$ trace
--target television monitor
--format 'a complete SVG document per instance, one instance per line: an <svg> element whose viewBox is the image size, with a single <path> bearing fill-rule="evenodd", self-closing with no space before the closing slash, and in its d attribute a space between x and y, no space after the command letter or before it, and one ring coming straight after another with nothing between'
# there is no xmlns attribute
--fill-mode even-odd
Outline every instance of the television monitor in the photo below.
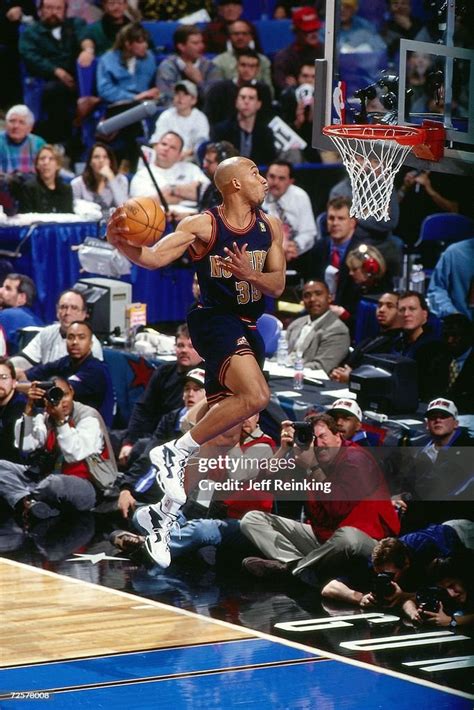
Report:
<svg viewBox="0 0 474 710"><path fill-rule="evenodd" d="M350 375L349 389L357 395L357 400L362 409L381 412L386 414L397 413L407 413L416 411L418 406L417 366L416 361L397 354L364 355L360 368L353 369Z"/></svg>

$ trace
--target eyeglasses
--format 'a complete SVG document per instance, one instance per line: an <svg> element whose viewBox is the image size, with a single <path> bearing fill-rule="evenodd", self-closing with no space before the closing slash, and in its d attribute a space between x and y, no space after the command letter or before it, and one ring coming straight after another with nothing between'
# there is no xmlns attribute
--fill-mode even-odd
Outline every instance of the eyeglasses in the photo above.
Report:
<svg viewBox="0 0 474 710"><path fill-rule="evenodd" d="M0 380L5 380L12 379L12 376L9 374L0 374Z"/></svg>
<svg viewBox="0 0 474 710"><path fill-rule="evenodd" d="M70 305L62 304L58 306L58 310L62 312L69 310L73 312L78 312L83 310L83 308L79 306L75 305Z"/></svg>

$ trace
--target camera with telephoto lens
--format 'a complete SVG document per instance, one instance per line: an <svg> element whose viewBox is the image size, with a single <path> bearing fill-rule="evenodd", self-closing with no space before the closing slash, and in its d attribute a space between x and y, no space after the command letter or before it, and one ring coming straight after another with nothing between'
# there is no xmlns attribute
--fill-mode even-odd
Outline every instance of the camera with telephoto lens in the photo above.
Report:
<svg viewBox="0 0 474 710"><path fill-rule="evenodd" d="M440 605L443 604L443 608L449 607L450 599L449 595L444 588L436 586L421 588L416 593L415 601L417 608L420 608L421 612L430 612L437 613L440 609Z"/></svg>
<svg viewBox="0 0 474 710"><path fill-rule="evenodd" d="M373 581L372 593L375 598L378 602L382 602L385 599L393 595L394 591L393 583L394 575L393 573L385 572L376 575Z"/></svg>
<svg viewBox="0 0 474 710"><path fill-rule="evenodd" d="M61 388L56 385L54 381L44 381L40 382L37 382L37 386L42 389L46 391L45 398L48 402L54 406L58 405L64 396L64 392Z"/></svg>
<svg viewBox="0 0 474 710"><path fill-rule="evenodd" d="M312 443L314 436L313 430L313 426L310 422L303 421L299 422L294 422L292 425L294 429L294 444L302 448L306 448Z"/></svg>

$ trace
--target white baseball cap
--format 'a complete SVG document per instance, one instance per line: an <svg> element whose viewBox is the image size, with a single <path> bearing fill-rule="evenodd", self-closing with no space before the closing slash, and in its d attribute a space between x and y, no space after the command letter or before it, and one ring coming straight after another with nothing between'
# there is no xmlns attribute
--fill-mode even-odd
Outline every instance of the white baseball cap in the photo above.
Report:
<svg viewBox="0 0 474 710"><path fill-rule="evenodd" d="M338 413L348 414L354 416L361 422L363 417L362 412L356 400L350 399L342 398L337 400L336 400L330 408L329 411L330 415Z"/></svg>
<svg viewBox="0 0 474 710"><path fill-rule="evenodd" d="M442 412L447 413L451 416L457 419L458 415L458 411L453 401L446 399L442 398L438 398L429 402L426 412L427 417L430 413L437 412Z"/></svg>
<svg viewBox="0 0 474 710"><path fill-rule="evenodd" d="M196 383L201 387L204 387L205 383L205 373L204 369L200 368L195 368L186 373L185 378L186 380L190 380Z"/></svg>

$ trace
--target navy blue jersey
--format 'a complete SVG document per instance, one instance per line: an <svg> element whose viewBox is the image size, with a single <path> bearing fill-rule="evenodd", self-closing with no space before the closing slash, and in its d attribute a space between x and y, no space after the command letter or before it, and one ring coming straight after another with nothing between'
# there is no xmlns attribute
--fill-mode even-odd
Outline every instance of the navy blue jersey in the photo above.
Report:
<svg viewBox="0 0 474 710"><path fill-rule="evenodd" d="M236 229L230 226L225 218L222 205L206 211L212 218L212 235L209 244L199 251L191 247L191 255L196 264L196 270L200 287L201 303L207 307L216 307L228 313L234 313L246 319L256 320L264 311L265 304L263 294L246 281L239 280L229 272L217 264L216 256L226 258L225 247L232 251L234 241L239 247L246 243L253 269L263 271L268 250L272 242L271 228L267 215L257 207L254 211L250 225L245 229Z"/></svg>

